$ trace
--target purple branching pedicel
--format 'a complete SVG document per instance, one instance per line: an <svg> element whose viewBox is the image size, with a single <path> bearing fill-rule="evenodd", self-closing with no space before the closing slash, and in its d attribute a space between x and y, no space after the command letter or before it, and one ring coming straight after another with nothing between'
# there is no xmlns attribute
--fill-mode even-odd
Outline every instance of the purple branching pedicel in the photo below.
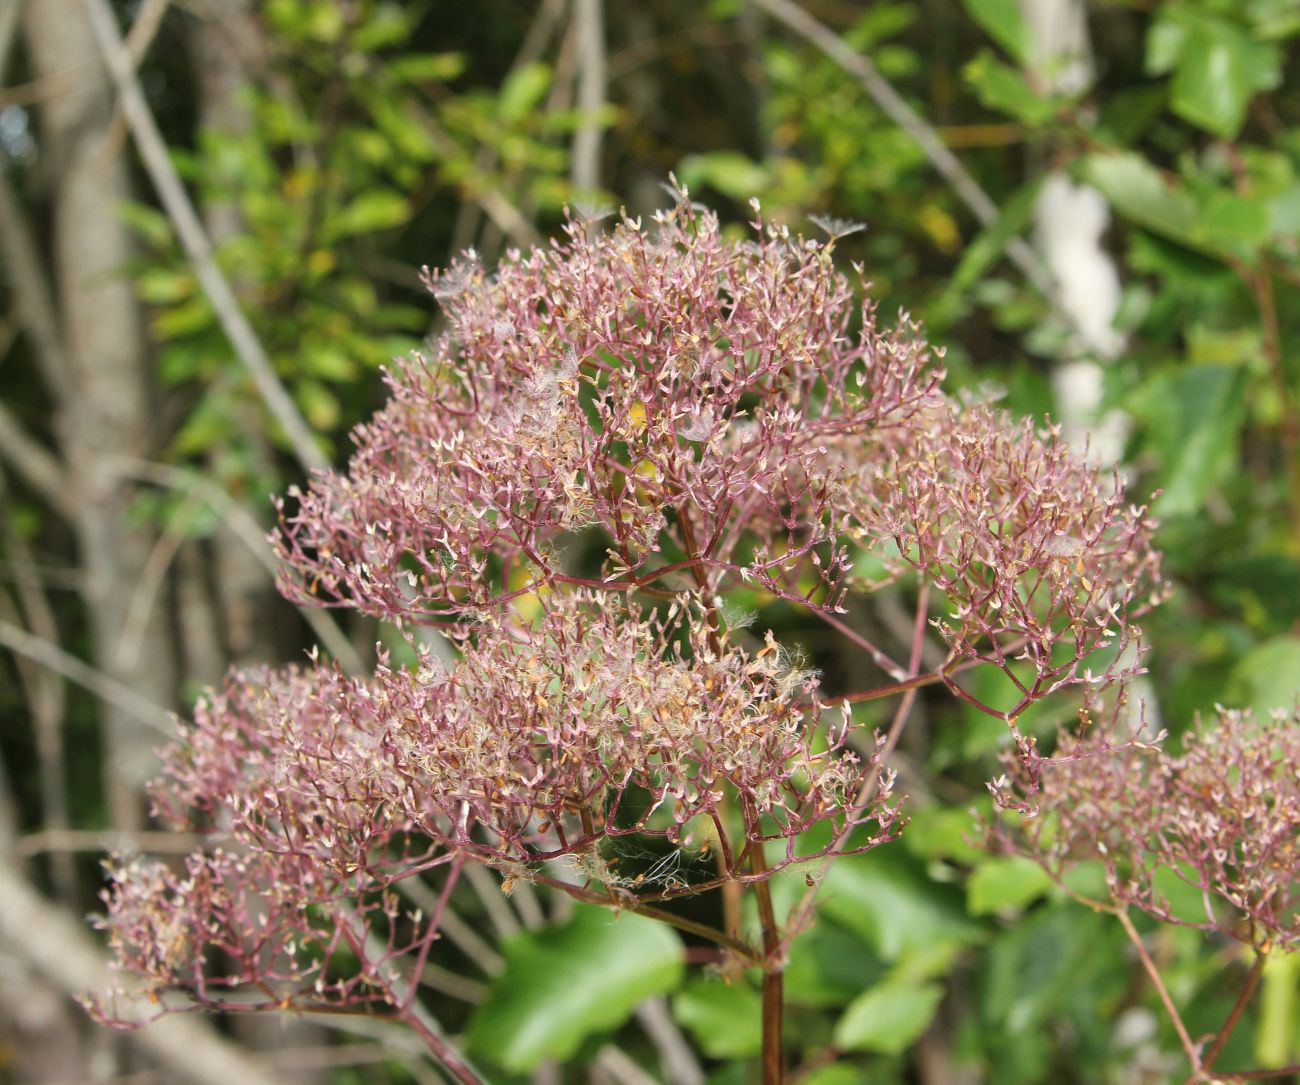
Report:
<svg viewBox="0 0 1300 1085"><path fill-rule="evenodd" d="M179 871L136 859L113 870L106 923L124 969L142 974L161 1007L389 1009L414 1025L414 986L461 866L474 861L595 903L671 921L764 971L764 1081L780 1080L780 968L800 922L777 926L767 880L786 866L884 844L900 827L886 760L920 686L939 685L1011 724L1026 706L1069 684L1097 685L1140 669L1138 618L1164 593L1145 510L1126 505L1116 480L1092 470L1050 431L945 396L934 354L907 318L888 331L832 262L833 247L756 220L749 239L733 239L685 194L649 226L626 218L604 235L575 220L551 246L509 255L491 275L471 257L428 279L450 330L390 373L391 402L358 432L347 474L320 474L281 508L282 590L298 603L352 607L399 624L442 626L460 655L354 679L327 665L237 674L198 709L154 794L160 818L213 839ZM828 702L771 635L756 640L728 622L724 593L745 585L806 609L864 649L863 672L877 683ZM849 593L871 589L857 561L920 585L912 642L895 658L841 621ZM711 857L668 878L614 866L610 844L632 834ZM904 694L890 733L848 748L849 702ZM983 705L958 682L959 673L982 663L1003 670L1016 687L1011 704ZM725 930L681 917L663 902L719 887L728 903ZM415 913L398 893L404 880L433 872L442 889L434 915ZM603 568L582 577L560 555L577 535L602 538ZM742 938L737 894L757 895L762 945ZM936 629L942 663L923 670L921 642Z"/></svg>

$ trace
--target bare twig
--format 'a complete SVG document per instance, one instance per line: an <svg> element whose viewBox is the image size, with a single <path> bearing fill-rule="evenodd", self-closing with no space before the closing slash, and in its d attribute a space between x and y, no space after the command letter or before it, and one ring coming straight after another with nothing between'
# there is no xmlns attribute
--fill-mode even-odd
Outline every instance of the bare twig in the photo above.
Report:
<svg viewBox="0 0 1300 1085"><path fill-rule="evenodd" d="M4 172L0 170L0 249L21 318L31 339L39 372L47 389L57 401L65 394L69 367L60 334L57 310L49 291L46 269L15 194Z"/></svg>
<svg viewBox="0 0 1300 1085"><path fill-rule="evenodd" d="M16 475L64 518L71 518L75 513L75 504L63 467L57 458L27 432L9 410L0 403L0 455L11 467Z"/></svg>
<svg viewBox="0 0 1300 1085"><path fill-rule="evenodd" d="M636 1018L658 1053L665 1080L670 1085L703 1085L705 1075L696 1056L669 1012L666 1002L662 997L645 1001L635 1012Z"/></svg>
<svg viewBox="0 0 1300 1085"><path fill-rule="evenodd" d="M218 485L201 475L157 462L123 457L118 460L119 470L124 475L180 491L197 493L221 516L224 523L239 540L244 543L273 580L279 567L267 541L265 531L250 512ZM359 655L338 624L326 611L300 606L299 612L329 653L340 662L349 673L360 673L364 667Z"/></svg>
<svg viewBox="0 0 1300 1085"><path fill-rule="evenodd" d="M576 188L595 189L600 186L600 154L603 131L600 113L605 103L607 77L603 12L603 0L574 0L573 17L577 25L579 64L577 103L581 118L573 139L571 169L571 178Z"/></svg>
<svg viewBox="0 0 1300 1085"><path fill-rule="evenodd" d="M85 688L107 703L112 705L169 738L175 737L175 729L171 715L162 707L54 644L33 635L7 622L0 622L0 644L37 662Z"/></svg>
<svg viewBox="0 0 1300 1085"><path fill-rule="evenodd" d="M142 90L107 0L83 0L90 22L118 92L120 102L145 167L227 337L304 468L326 471L329 465L300 411L275 373L269 359L213 255L211 243L177 173Z"/></svg>

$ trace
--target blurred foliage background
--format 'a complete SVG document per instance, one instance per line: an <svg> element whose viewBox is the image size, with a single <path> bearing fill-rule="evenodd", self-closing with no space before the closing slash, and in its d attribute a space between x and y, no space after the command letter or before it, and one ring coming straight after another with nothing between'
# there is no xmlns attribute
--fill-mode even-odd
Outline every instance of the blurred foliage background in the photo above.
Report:
<svg viewBox="0 0 1300 1085"><path fill-rule="evenodd" d="M348 430L383 401L381 367L438 326L418 272L473 246L486 261L555 234L567 203L653 211L670 171L742 231L753 195L769 217L806 231L814 213L866 222L836 250L864 267L882 315L906 308L946 350L953 385L1060 424L1100 462L1117 462L1137 501L1155 492L1173 599L1146 622L1150 673L1139 686L1150 722L1177 735L1213 704L1289 707L1300 693L1300 13L1296 0L740 0L392 2L381 0L0 0L0 966L0 1082L206 1080L197 1047L92 1029L67 998L94 980L98 949L73 919L94 908L105 847L155 847L141 790L167 719L233 663L294 661L320 637L332 653L364 664L382 631L354 615L313 627L274 594L263 536L274 520L270 501L316 461L345 462ZM897 759L912 818L899 845L840 864L824 886L822 916L789 961L790 1048L804 1084L1166 1082L1178 1070L1177 1043L1117 926L1054 893L1036 869L973 848L971 807L982 807L1006 728L942 698L923 699ZM752 1080L759 1041L756 989L748 979L657 966L655 937L569 914L529 886L506 898L481 870L427 976L429 1006L500 1081L726 1083ZM335 1085L439 1080L417 1052L364 1019L342 1027L245 1021L215 1025L246 1072ZM1195 1033L1218 1027L1245 969L1234 947L1170 929L1152 933L1154 952ZM1300 965L1276 959L1219 1065L1277 1067L1300 1061ZM208 259L228 282L272 373L311 427L307 450L285 430L203 278ZM766 607L761 621L804 647L832 693L853 688L853 660L787 609ZM162 198L169 175L197 211L211 259ZM888 592L851 620L906 643ZM1025 723L1047 728L1072 714L1067 700Z"/></svg>

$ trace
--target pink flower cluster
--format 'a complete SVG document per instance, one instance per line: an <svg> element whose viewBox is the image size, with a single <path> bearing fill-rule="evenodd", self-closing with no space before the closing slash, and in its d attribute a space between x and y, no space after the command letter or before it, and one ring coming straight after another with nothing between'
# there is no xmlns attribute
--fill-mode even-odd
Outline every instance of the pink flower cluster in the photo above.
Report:
<svg viewBox="0 0 1300 1085"><path fill-rule="evenodd" d="M154 796L161 818L212 838L180 871L136 861L115 871L106 922L124 966L208 1004L215 984L253 992L253 1005L403 1002L397 958L424 959L440 918L412 914L393 891L405 879L441 869L444 903L462 863L476 861L617 907L635 907L732 883L756 885L794 862L873 847L898 832L881 737L860 757L847 748L848 709L828 714L813 680L775 643L724 629L724 593L744 585L805 607L835 626L864 554L922 582L911 664L896 663L870 644L871 658L909 688L941 680L971 703L955 672L980 660L1006 671L1019 688L1016 705L979 707L1005 717L1066 684L1131 672L1134 620L1162 591L1147 517L1047 431L945 398L931 352L908 319L886 331L831 262L832 248L756 219L750 238L733 238L684 195L648 227L627 218L603 235L577 221L550 247L510 255L492 275L469 258L428 282L443 304L450 331L390 374L391 402L358 433L347 474L323 473L281 508L282 589L294 600L450 628L460 653L454 664L382 665L364 680L327 666L238 674L199 707ZM635 834L713 852L707 876L662 878L613 869L610 842ZM918 672L931 599L949 656L932 675ZM600 534L604 565L579 576L563 552L567 542ZM781 948L773 920L764 927L764 954L775 963ZM556 862L567 861L582 887L554 877Z"/></svg>
<svg viewBox="0 0 1300 1085"><path fill-rule="evenodd" d="M1300 713L1278 713L1264 721L1248 712L1221 709L1183 737L1181 755L1147 742L1117 739L1114 725L1081 735L1064 735L1052 758L1042 756L1033 743L1021 742L1011 778L996 788L1001 803L1029 816L1004 818L994 833L1001 847L1032 857L1057 879L1080 862L1097 862L1105 869L1110 900L1119 907L1133 906L1165 922L1219 932L1260 949L1300 950Z"/></svg>
<svg viewBox="0 0 1300 1085"><path fill-rule="evenodd" d="M445 669L430 658L414 670L382 666L371 679L350 678L329 667L236 675L221 694L201 703L155 792L155 811L176 829L210 833L223 846L191 856L182 875L138 860L116 870L106 920L122 960L162 988L184 989L201 1001L210 985L202 967L220 950L225 985L256 983L280 1000L295 981L319 974L329 957L284 957L284 942L330 946L341 917L361 907L396 909L390 886L445 864L473 859L526 879L542 872L543 862L569 856L580 873L609 887L616 906L630 882L606 861L605 842L631 834L662 835L678 846L706 840L717 852L718 880L748 882L834 849L798 851L800 834L824 821L837 841L852 824L874 824L851 850L865 850L893 836L892 776L843 748L848 716L824 726L814 678L793 667L772 640L754 653L729 645L703 621L698 601L685 596L660 617L627 615L620 599L578 590L552 600L535 628L486 615L456 665ZM701 887L677 878L636 894L641 902L699 892ZM783 841L786 853L751 873L751 850L769 841ZM353 986L314 990L312 998L357 994ZM873 788L865 804L852 802L865 785ZM739 795L738 823L726 810Z"/></svg>

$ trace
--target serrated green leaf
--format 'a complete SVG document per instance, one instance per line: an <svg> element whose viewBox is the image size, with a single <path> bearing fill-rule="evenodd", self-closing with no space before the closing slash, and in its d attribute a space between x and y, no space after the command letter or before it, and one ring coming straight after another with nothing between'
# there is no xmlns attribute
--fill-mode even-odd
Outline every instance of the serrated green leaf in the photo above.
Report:
<svg viewBox="0 0 1300 1085"><path fill-rule="evenodd" d="M962 0L963 6L972 20L1021 64L1027 64L1030 36L1028 28L1017 0Z"/></svg>
<svg viewBox="0 0 1300 1085"><path fill-rule="evenodd" d="M996 914L1008 910L1018 910L1047 893L1052 885L1052 881L1039 865L1022 856L1003 856L986 859L978 866L967 883L967 899L969 912L975 916Z"/></svg>
<svg viewBox="0 0 1300 1085"><path fill-rule="evenodd" d="M888 981L865 992L851 1003L835 1026L834 1035L836 1046L849 1051L870 1051L885 1054L902 1054L928 1029L943 996L943 987L937 984L906 984L895 981Z"/></svg>
<svg viewBox="0 0 1300 1085"><path fill-rule="evenodd" d="M691 982L672 998L672 1015L691 1035L702 1052L712 1059L740 1059L760 1054L762 1046L762 1000L760 994L741 979L728 984L720 980L696 980Z"/></svg>
<svg viewBox="0 0 1300 1085"><path fill-rule="evenodd" d="M565 1060L573 1055L587 1036L620 1026L643 999L672 992L680 984L684 969L683 947L676 933L665 925L628 913L616 915L601 909L578 904L572 920L564 926L518 935L504 946L505 968L471 1018L467 1035L471 1048L514 1072L526 1072L547 1059Z"/></svg>

